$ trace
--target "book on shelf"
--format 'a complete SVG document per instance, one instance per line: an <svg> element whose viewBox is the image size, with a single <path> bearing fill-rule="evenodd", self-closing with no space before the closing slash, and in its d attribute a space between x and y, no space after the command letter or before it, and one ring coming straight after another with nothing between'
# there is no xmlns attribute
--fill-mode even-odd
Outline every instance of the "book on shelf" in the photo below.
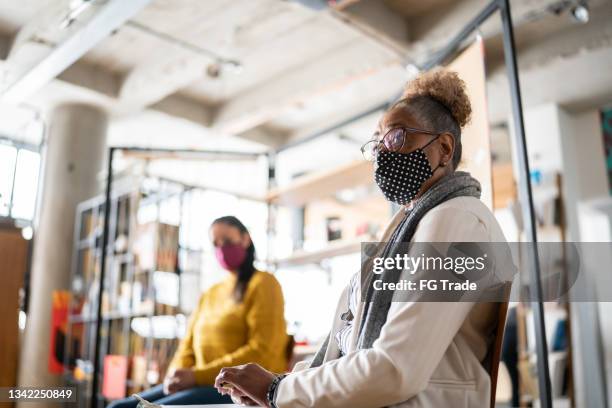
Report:
<svg viewBox="0 0 612 408"><path fill-rule="evenodd" d="M126 395L126 391L128 367L128 360L126 356L120 355L106 355L104 358L104 365L102 389L102 395L108 399L115 399L124 398Z"/></svg>
<svg viewBox="0 0 612 408"><path fill-rule="evenodd" d="M147 361L144 355L134 355L131 357L130 372L128 390L129 395L130 394L139 392L148 387L146 375L147 371Z"/></svg>
<svg viewBox="0 0 612 408"><path fill-rule="evenodd" d="M175 272L177 268L179 227L158 222L150 222L150 223L138 225L134 245L134 253L136 257L139 268L143 270L156 270L170 272Z"/></svg>
<svg viewBox="0 0 612 408"><path fill-rule="evenodd" d="M94 216L93 211L90 210L82 214L81 222L81 226L80 239L88 239L92 237L95 229L95 220Z"/></svg>

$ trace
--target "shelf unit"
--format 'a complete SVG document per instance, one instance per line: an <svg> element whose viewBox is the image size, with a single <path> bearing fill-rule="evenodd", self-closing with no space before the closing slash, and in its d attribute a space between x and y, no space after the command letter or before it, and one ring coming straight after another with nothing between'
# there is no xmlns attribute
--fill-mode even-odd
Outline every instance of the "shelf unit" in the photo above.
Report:
<svg viewBox="0 0 612 408"><path fill-rule="evenodd" d="M332 241L325 247L316 251L310 251L298 250L288 257L276 259L271 262L277 267L289 267L321 262L322 260L331 258L336 256L340 256L359 252L361 247L361 240L352 239L350 240L344 240Z"/></svg>
<svg viewBox="0 0 612 408"><path fill-rule="evenodd" d="M358 160L337 166L335 168L301 176L285 187L271 189L266 196L266 201L271 204L276 204L296 206L302 206L313 201L331 196L343 189L346 189L373 184L373 175L372 163L364 160Z"/></svg>
<svg viewBox="0 0 612 408"><path fill-rule="evenodd" d="M181 242L180 228L184 220L180 210L176 226L160 222L160 209L164 202L177 199L181 209L186 194L194 189L174 184L170 192L126 192L113 194L110 203L109 243L106 249L107 265L103 286L99 361L103 368L108 356L116 356L127 365L124 395L149 387L163 378L164 372L178 341L178 327L185 321L181 303L183 278L192 278L194 266L185 261L193 262L193 253L199 259L200 249ZM96 319L95 306L98 302L102 229L104 218L104 196L98 196L78 205L76 215L72 269L72 301L69 315L64 357L64 375L67 383L78 388L78 406L91 407L92 392L96 393L97 407L105 406L109 399L104 396L104 373L99 373L100 389L93 391L92 386ZM176 305L163 304L155 292L155 280L159 273L176 281ZM174 316L176 332L169 338L155 338L156 323L165 316ZM156 209L155 219L145 224L138 224L138 212L146 206ZM144 262L147 249L140 248L143 239L149 243L148 263ZM147 333L136 333L135 323L143 323ZM112 357L107 361L112 364Z"/></svg>
<svg viewBox="0 0 612 408"><path fill-rule="evenodd" d="M274 215L279 207L304 208L308 209L326 202L328 207L333 207L334 203L338 203L338 210L354 204L352 203L341 203L333 198L340 192L352 189L368 190L374 187L372 163L364 160L356 160L341 164L333 168L306 174L295 179L287 186L271 188L266 196L266 200L270 207L270 215ZM346 237L336 240L331 240L322 248L315 250L296 249L291 255L280 258L273 258L269 260L269 264L276 268L281 267L291 267L309 264L318 264L326 259L360 252L361 241L369 241L375 239L374 235L367 232L359 235ZM378 212L378 208L382 210L383 214L381 218L388 219L390 210L383 198L373 202L361 201L361 209L353 212L349 217L366 210ZM270 235L274 234L275 230L273 224L269 229ZM355 203L358 208L360 203Z"/></svg>

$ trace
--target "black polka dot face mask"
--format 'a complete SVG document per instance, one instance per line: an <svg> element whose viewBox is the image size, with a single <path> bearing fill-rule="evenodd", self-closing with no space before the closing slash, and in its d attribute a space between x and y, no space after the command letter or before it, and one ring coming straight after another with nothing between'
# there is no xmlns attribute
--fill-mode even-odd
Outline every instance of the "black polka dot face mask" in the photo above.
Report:
<svg viewBox="0 0 612 408"><path fill-rule="evenodd" d="M435 140L435 138L424 146L409 153L405 154L383 150L377 153L376 160L375 181L387 200L400 205L404 205L412 201L419 191L424 182L433 176L434 169L432 169L425 153L423 149Z"/></svg>

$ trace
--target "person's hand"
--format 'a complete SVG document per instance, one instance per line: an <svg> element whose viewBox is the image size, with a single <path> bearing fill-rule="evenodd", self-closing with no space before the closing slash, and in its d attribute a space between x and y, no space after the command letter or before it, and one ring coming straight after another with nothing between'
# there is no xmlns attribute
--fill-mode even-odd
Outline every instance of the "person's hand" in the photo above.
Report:
<svg viewBox="0 0 612 408"><path fill-rule="evenodd" d="M195 379L195 374L193 370L188 368L183 368L181 369L176 369L172 375L173 376L167 376L164 382L164 392L167 394L172 394L177 392L183 390L195 387L196 384Z"/></svg>
<svg viewBox="0 0 612 408"><path fill-rule="evenodd" d="M174 368L170 368L166 373L166 375L163 381L163 391L165 395L166 395L170 394L169 387L170 383L172 382L175 370Z"/></svg>
<svg viewBox="0 0 612 408"><path fill-rule="evenodd" d="M276 375L256 364L250 363L249 364L233 367L223 368L216 378L214 385L222 395L230 394L233 400L239 404L250 405L256 404L265 407L269 407L267 399L267 392L271 383Z"/></svg>
<svg viewBox="0 0 612 408"><path fill-rule="evenodd" d="M243 406L259 406L259 404L246 395L244 395L238 391L237 391L233 389L230 391L230 396L233 402L236 404Z"/></svg>

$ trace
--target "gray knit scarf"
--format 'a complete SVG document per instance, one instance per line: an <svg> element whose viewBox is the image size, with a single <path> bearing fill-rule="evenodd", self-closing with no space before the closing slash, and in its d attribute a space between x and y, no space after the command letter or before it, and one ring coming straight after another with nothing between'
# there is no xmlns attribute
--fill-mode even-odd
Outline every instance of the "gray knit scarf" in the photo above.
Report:
<svg viewBox="0 0 612 408"><path fill-rule="evenodd" d="M442 178L422 195L415 203L411 209L406 211L406 216L398 225L383 249L382 257L393 257L398 253L401 243L410 242L421 219L427 212L444 202L453 198L465 196L480 198L481 190L480 183L467 172L457 171ZM360 327L358 343L358 349L364 349L371 348L374 341L379 337L381 330L387 319L387 315L392 302L393 291L374 291L371 285L367 285L368 289L365 296L365 306ZM322 364L330 338L335 338L330 333L311 363L310 367L316 367ZM395 269L390 269L382 273L379 277L383 282L398 282L402 271Z"/></svg>

